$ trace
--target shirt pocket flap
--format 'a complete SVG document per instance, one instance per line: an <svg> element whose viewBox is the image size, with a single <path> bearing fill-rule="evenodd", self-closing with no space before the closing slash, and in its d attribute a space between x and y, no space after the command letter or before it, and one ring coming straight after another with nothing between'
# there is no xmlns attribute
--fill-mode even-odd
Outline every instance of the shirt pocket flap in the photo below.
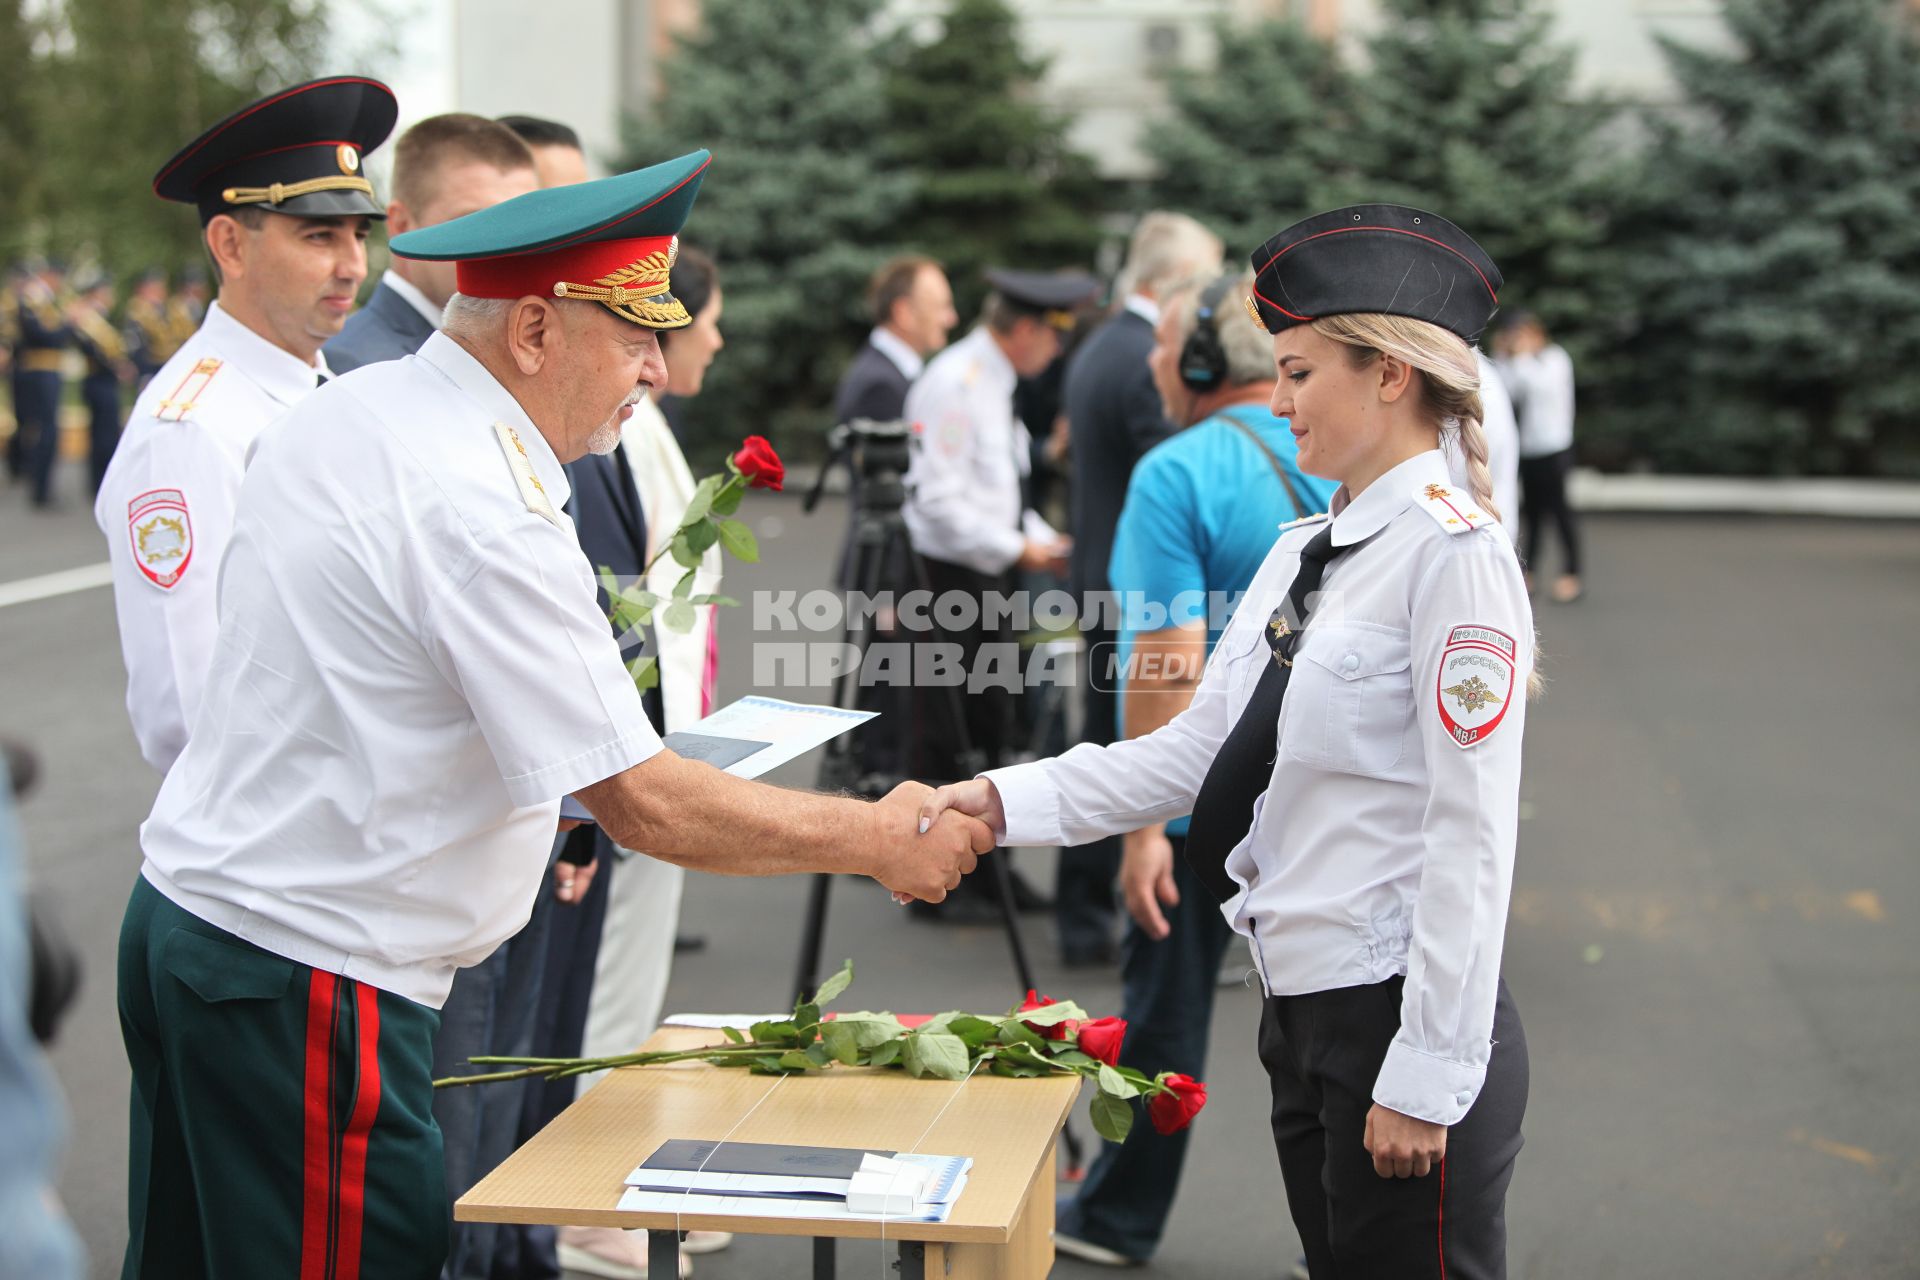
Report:
<svg viewBox="0 0 1920 1280"><path fill-rule="evenodd" d="M210 1003L248 999L274 999L284 995L291 982L295 966L291 961L185 929L175 929L164 942L161 960L164 970L184 984L203 1001Z"/></svg>
<svg viewBox="0 0 1920 1280"><path fill-rule="evenodd" d="M1411 664L1410 638L1404 633L1360 624L1328 624L1323 628L1309 628L1309 643L1303 646L1299 657L1311 662L1344 680L1350 681L1408 670Z"/></svg>

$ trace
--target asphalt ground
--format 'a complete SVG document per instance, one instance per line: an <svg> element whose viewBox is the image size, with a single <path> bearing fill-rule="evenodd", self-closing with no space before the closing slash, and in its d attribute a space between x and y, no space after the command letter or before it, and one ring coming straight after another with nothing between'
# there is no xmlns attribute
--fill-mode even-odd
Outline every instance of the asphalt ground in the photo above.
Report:
<svg viewBox="0 0 1920 1280"><path fill-rule="evenodd" d="M1511 1273L1518 1278L1920 1276L1920 930L1920 648L1920 529L1910 524L1720 518L1591 518L1589 597L1540 611L1549 693L1531 710L1520 858L1504 968L1528 1029L1533 1080L1523 1153L1509 1203ZM126 1077L111 988L117 923L137 865L135 832L157 789L129 734L111 595L100 587L0 608L0 731L31 741L43 758L44 780L20 813L35 877L58 901L89 965L86 988L52 1055L73 1119L60 1190L103 1276L114 1274L123 1243ZM1266 1085L1254 1055L1257 994L1222 990L1210 1046L1210 1098L1163 1250L1142 1276L1274 1278L1296 1252L1266 1124ZM914 925L874 884L845 880L837 887L826 952L860 967L850 1001L901 1011L1006 1007L1018 994L1002 937L991 928ZM676 965L670 1006L731 1012L780 1006L789 988L806 883L693 877L682 924L711 945ZM747 510L761 531L763 565L728 569L731 593L824 586L844 518L837 505L805 518L792 498L755 495ZM35 516L18 486L0 490L0 586L105 558L71 467L64 512ZM1027 918L1042 989L1117 1013L1114 975L1061 969L1044 918ZM706 1280L801 1274L791 1244L746 1240L697 1264ZM754 641L750 608L724 619L723 694L749 692ZM844 1246L841 1276L888 1275L877 1247ZM1027 874L1047 883L1050 854L1021 853ZM1058 1277L1096 1274L1063 1259Z"/></svg>

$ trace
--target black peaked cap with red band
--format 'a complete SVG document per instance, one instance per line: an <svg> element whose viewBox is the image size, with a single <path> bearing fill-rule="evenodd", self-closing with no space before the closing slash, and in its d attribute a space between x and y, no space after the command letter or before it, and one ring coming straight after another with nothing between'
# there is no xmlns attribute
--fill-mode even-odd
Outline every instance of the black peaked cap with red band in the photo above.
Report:
<svg viewBox="0 0 1920 1280"><path fill-rule="evenodd" d="M1373 204L1346 207L1309 217L1276 234L1251 256L1255 287L1246 304L1256 320L1271 334L1328 315L1366 313L1398 315L1433 323L1473 344L1497 310L1503 278L1495 264L1471 238L1449 221L1431 213L1399 205Z"/></svg>
<svg viewBox="0 0 1920 1280"><path fill-rule="evenodd" d="M163 199L197 205L203 224L219 214L252 207L300 217L386 216L363 170L363 158L390 135L398 114L393 92L380 81L358 76L335 76L297 85L254 102L207 129L160 168L153 181L154 192Z"/></svg>

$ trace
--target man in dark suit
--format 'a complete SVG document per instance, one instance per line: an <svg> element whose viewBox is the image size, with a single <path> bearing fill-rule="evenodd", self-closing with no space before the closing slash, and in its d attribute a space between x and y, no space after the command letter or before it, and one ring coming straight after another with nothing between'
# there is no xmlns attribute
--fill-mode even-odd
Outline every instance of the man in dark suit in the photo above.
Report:
<svg viewBox="0 0 1920 1280"><path fill-rule="evenodd" d="M943 348L958 319L949 282L939 262L921 255L902 255L886 261L870 279L867 298L874 327L839 382L833 408L836 425L862 419L886 423L902 419L907 391L923 369L926 358ZM900 736L905 720L904 690L890 687L862 688L860 707L882 714L861 733L857 743L863 773L905 777L910 771ZM854 522L850 517L835 579L847 590L900 593L910 588L904 556L880 566L871 581L855 581L853 559ZM860 477L850 475L849 510L858 511ZM889 626L875 639L882 644L898 638Z"/></svg>
<svg viewBox="0 0 1920 1280"><path fill-rule="evenodd" d="M424 119L403 133L395 146L391 204L387 206L388 228L392 235L448 221L537 188L532 152L508 127L476 115L452 113ZM330 370L338 375L364 365L413 354L438 327L441 313L454 290L454 264L394 258L367 302L323 348Z"/></svg>
<svg viewBox="0 0 1920 1280"><path fill-rule="evenodd" d="M867 298L875 326L850 365L835 392L834 415L836 424L863 418L881 421L899 420L908 388L922 370L925 359L945 346L948 335L958 322L951 289L940 263L919 255L896 256L881 266L871 280Z"/></svg>
<svg viewBox="0 0 1920 1280"><path fill-rule="evenodd" d="M1110 591L1108 572L1114 534L1134 465L1147 451L1174 432L1147 364L1159 318L1158 299L1180 283L1218 275L1224 248L1218 237L1187 216L1155 210L1145 215L1133 235L1116 289L1123 307L1079 346L1067 368L1062 408L1070 422L1071 462L1070 531L1074 543L1068 585L1081 602L1081 629L1089 662L1082 674L1083 741L1107 745L1118 732L1113 675L1104 669L1114 655L1118 620L1099 600ZM1104 964L1116 959L1113 884L1119 867L1120 841L1110 839L1060 851L1054 905L1063 961L1070 966Z"/></svg>

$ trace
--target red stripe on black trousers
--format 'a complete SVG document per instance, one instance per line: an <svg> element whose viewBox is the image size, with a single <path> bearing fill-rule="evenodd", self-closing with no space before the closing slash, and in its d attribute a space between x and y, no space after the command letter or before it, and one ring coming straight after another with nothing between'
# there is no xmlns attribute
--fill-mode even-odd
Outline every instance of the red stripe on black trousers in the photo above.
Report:
<svg viewBox="0 0 1920 1280"><path fill-rule="evenodd" d="M314 969L310 977L303 1092L303 1179L300 1280L329 1280L329 1257L332 1178L332 1051L338 976Z"/></svg>
<svg viewBox="0 0 1920 1280"><path fill-rule="evenodd" d="M365 1195L365 1173L369 1138L382 1094L378 1057L379 1015L376 990L354 982L359 1063L353 1107L342 1139L337 1198L338 1214L336 1280L358 1280Z"/></svg>
<svg viewBox="0 0 1920 1280"><path fill-rule="evenodd" d="M379 1014L376 990L329 973L313 971L310 980L303 1095L303 1172L300 1280L358 1280L365 1202L365 1172L369 1139L382 1094L378 1057Z"/></svg>

